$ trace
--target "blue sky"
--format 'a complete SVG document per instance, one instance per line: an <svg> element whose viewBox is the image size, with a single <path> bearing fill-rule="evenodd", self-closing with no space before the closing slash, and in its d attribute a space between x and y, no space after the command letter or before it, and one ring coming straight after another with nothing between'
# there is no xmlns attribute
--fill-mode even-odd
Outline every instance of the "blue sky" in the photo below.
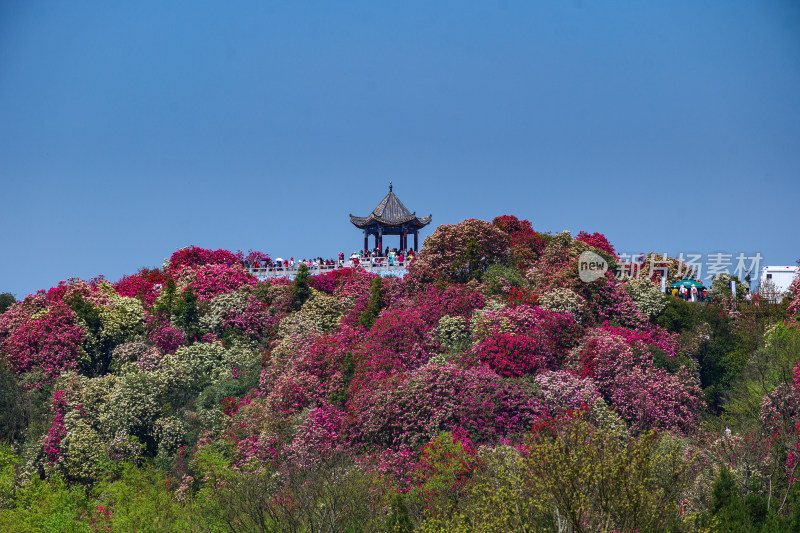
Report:
<svg viewBox="0 0 800 533"><path fill-rule="evenodd" d="M793 264L800 255L796 213L800 194L800 4L791 1L547 2L318 2L36 2L0 1L0 224L0 292L10 291L19 298L71 276L116 278L159 264L177 248L191 244L211 248L264 250L275 256L329 256L359 248L362 239L346 215L366 215L385 194L390 179L403 203L419 214L433 214L433 225L511 214L528 219L540 231L601 231L622 252L763 254L765 264Z"/></svg>

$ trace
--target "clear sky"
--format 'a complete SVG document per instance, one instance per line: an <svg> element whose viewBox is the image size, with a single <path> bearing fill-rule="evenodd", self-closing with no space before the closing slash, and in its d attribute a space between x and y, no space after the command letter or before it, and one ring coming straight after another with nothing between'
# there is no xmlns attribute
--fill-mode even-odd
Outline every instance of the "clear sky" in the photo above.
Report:
<svg viewBox="0 0 800 533"><path fill-rule="evenodd" d="M156 265L181 246L268 251L274 257L328 256L357 249L363 240L346 215L367 215L387 192L389 179L401 200L420 215L434 214L427 236L437 224L509 214L528 219L540 231L601 231L622 252L762 253L765 264L793 264L800 254L797 225L800 196L800 3L793 1L529 1L197 2L4 1L0 1L0 290L21 297L74 275L86 279L102 273L111 280Z"/></svg>

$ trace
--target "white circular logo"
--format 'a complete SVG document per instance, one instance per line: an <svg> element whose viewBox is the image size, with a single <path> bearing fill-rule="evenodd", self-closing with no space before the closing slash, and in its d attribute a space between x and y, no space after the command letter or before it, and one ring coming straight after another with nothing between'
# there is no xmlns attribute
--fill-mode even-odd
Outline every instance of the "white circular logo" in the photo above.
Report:
<svg viewBox="0 0 800 533"><path fill-rule="evenodd" d="M578 270L580 279L585 282L589 283L603 277L608 268L608 263L602 256L590 251L585 251L580 254L578 261Z"/></svg>

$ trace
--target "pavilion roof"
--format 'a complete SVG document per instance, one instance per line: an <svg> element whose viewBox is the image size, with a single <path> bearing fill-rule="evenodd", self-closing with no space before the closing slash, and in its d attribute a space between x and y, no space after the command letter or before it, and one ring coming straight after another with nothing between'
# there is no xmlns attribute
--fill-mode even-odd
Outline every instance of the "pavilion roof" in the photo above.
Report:
<svg viewBox="0 0 800 533"><path fill-rule="evenodd" d="M390 191L370 214L365 217L358 217L351 214L350 217L351 223L360 228L364 228L374 222L381 224L394 226L412 222L420 228L430 223L432 215L424 217L417 217L415 212L410 212L400 200L392 191L392 187L390 184Z"/></svg>

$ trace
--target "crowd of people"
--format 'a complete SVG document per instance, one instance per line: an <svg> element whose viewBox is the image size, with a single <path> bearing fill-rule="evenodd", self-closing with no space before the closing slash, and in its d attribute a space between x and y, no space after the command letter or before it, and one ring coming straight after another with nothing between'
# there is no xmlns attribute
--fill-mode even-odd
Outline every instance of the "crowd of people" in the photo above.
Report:
<svg viewBox="0 0 800 533"><path fill-rule="evenodd" d="M695 286L688 288L684 285L672 288L672 296L687 301L695 302L700 301L705 301L707 293L706 287L702 287L699 289Z"/></svg>
<svg viewBox="0 0 800 533"><path fill-rule="evenodd" d="M411 248L404 250L386 247L383 251L376 248L367 253L361 249L345 257L344 252L340 252L337 259L317 257L312 259L303 259L295 260L293 256L287 260L281 257L255 262L245 262L245 268L252 270L282 270L293 271L303 263L310 269L328 269L361 266L402 266L415 258L415 251Z"/></svg>

